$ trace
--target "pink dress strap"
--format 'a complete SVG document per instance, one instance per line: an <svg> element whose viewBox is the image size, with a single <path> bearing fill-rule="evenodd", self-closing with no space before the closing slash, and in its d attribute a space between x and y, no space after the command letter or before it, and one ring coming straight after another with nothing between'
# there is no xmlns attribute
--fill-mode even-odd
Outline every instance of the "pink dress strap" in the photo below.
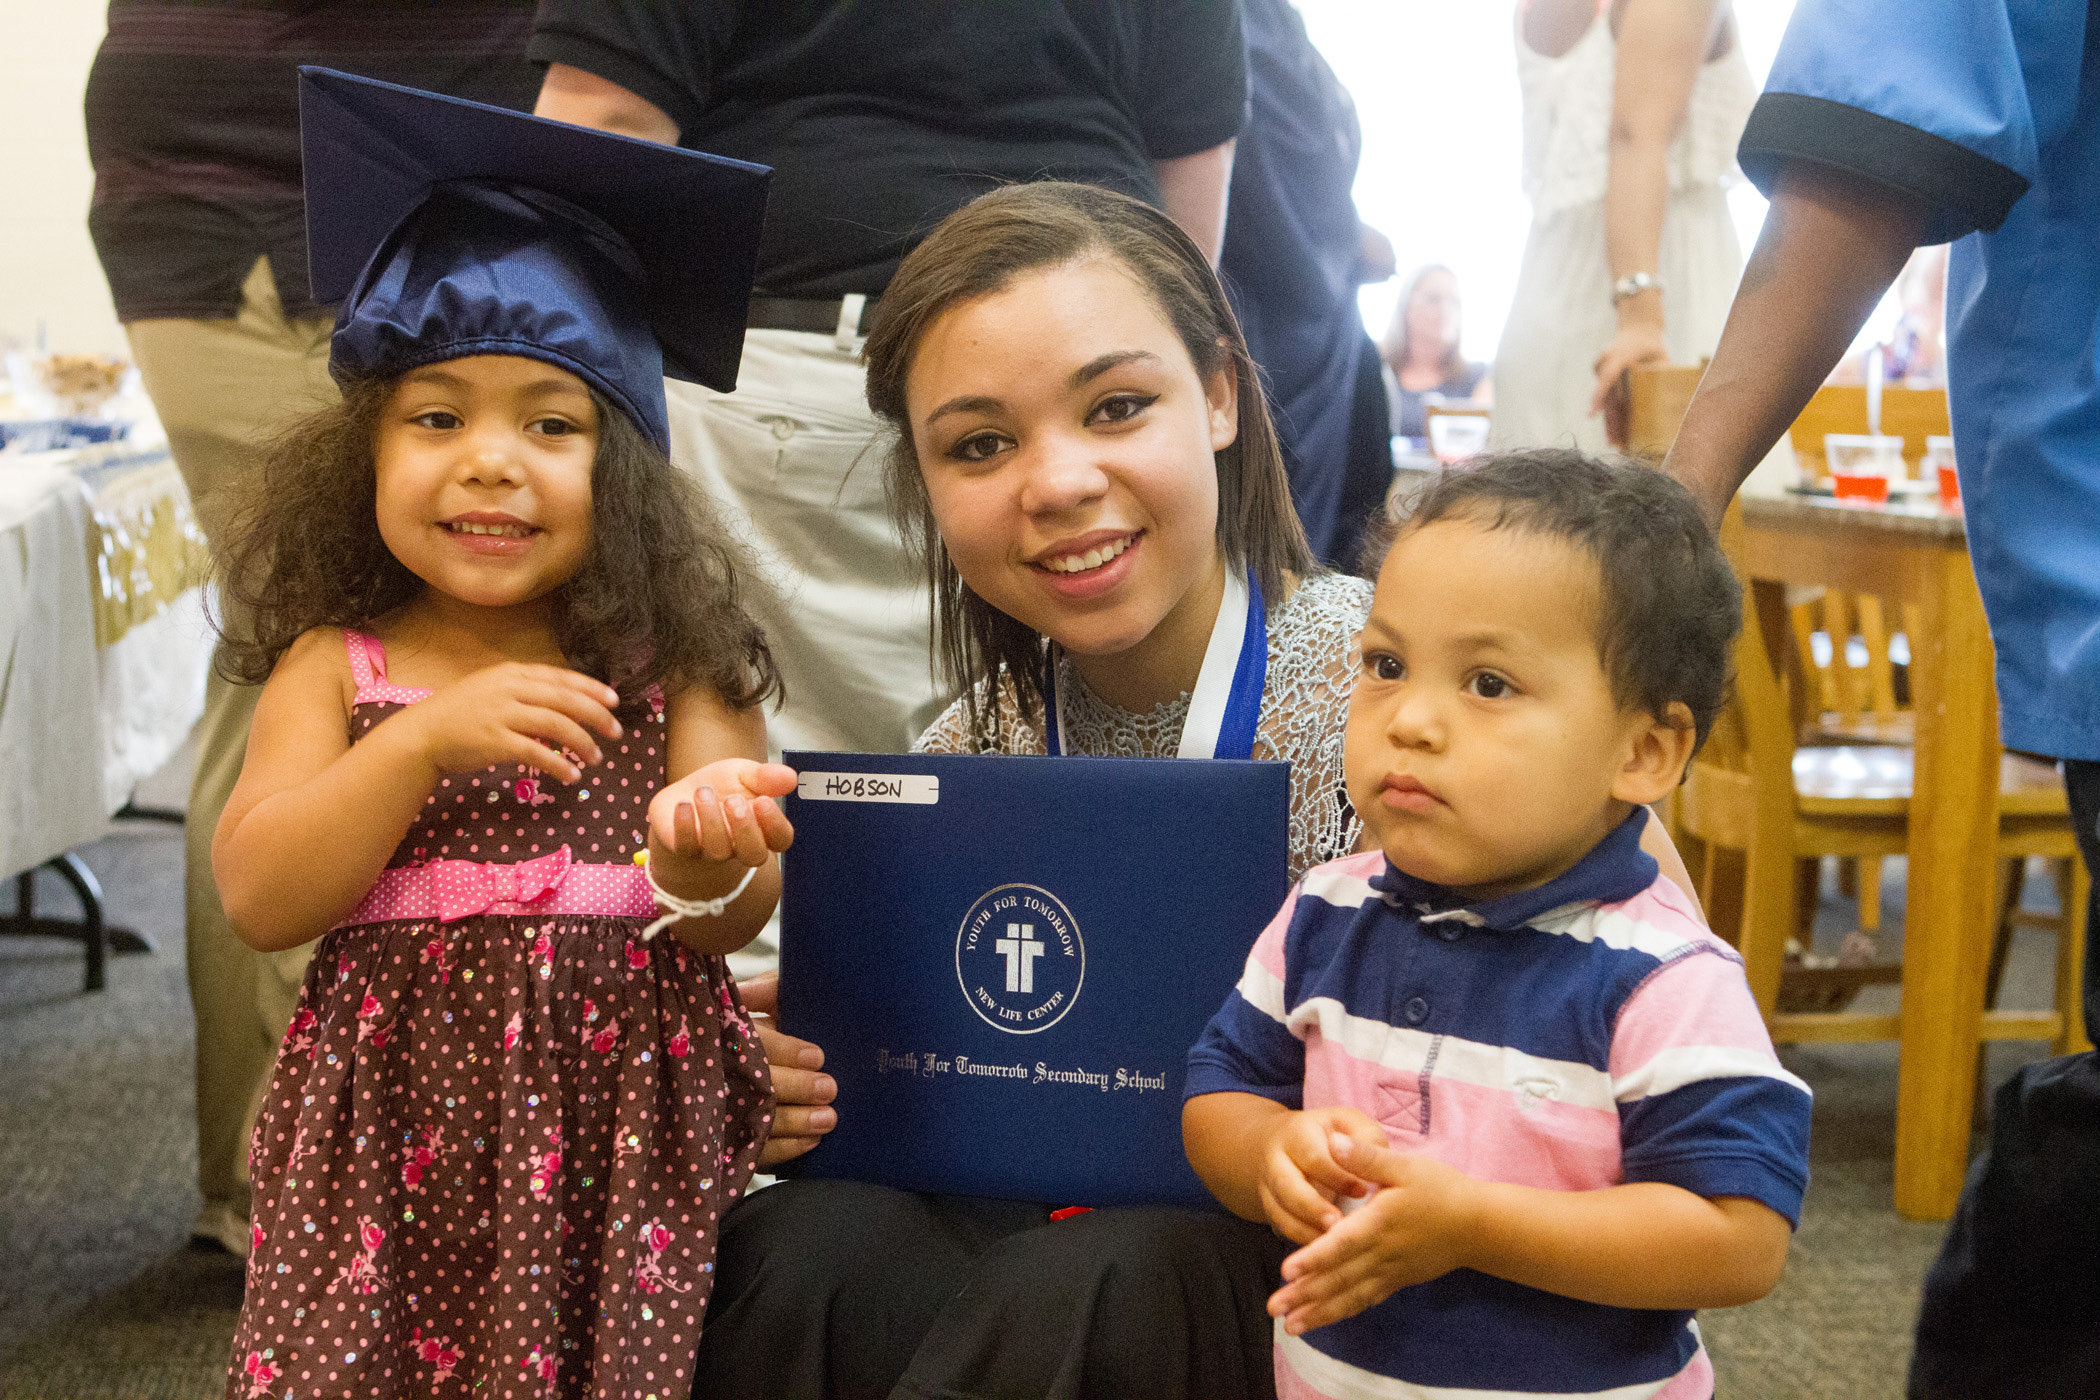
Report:
<svg viewBox="0 0 2100 1400"><path fill-rule="evenodd" d="M356 686L354 703L385 703L408 704L426 697L431 693L428 689L397 686L387 680L384 646L377 638L355 630L345 629L346 650Z"/></svg>

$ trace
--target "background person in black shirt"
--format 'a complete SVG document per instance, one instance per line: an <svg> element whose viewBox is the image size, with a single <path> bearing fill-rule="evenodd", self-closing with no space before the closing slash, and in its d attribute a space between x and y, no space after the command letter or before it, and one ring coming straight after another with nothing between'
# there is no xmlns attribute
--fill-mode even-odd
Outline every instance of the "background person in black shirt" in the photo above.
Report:
<svg viewBox="0 0 2100 1400"><path fill-rule="evenodd" d="M216 545L231 497L258 460L257 446L277 428L336 397L326 366L333 315L309 297L296 80L296 66L308 62L515 108L530 104L536 76L524 57L533 0L406 0L381 7L357 0L114 0L86 89L85 118L95 183L88 224L117 312L207 539ZM233 685L213 673L197 735L198 763L186 813L186 935L188 977L195 1016L200 1212L192 1231L245 1257L249 1245L248 1124L294 1007L309 948L266 956L245 946L227 924L208 861L211 836L242 764L257 688Z"/></svg>
<svg viewBox="0 0 2100 1400"><path fill-rule="evenodd" d="M1351 192L1362 149L1354 102L1311 42L1303 20L1289 0L1243 0L1251 98L1249 118L1235 149L1229 213L1220 268L1254 358L1264 372L1273 417L1290 475L1294 506L1317 557L1329 566L1354 569L1365 524L1382 507L1392 476L1388 401L1377 347L1365 331L1356 299L1359 284L1386 280L1394 272L1391 243L1360 221Z"/></svg>

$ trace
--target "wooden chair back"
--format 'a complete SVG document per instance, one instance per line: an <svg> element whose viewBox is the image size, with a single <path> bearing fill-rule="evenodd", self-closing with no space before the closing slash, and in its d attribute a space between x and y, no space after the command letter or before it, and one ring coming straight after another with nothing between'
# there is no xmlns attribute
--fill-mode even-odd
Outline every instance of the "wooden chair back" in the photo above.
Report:
<svg viewBox="0 0 2100 1400"><path fill-rule="evenodd" d="M1628 371L1628 435L1626 447L1627 455L1660 461L1670 448L1708 363L1703 359L1696 365L1675 365L1635 369Z"/></svg>
<svg viewBox="0 0 2100 1400"><path fill-rule="evenodd" d="M1890 639L1905 626L1904 610L1871 595L1825 590L1819 597L1796 604L1790 610L1795 649L1803 682L1804 723L1831 731L1865 738L1894 732L1897 717L1906 707L1899 703ZM1816 646L1819 632L1825 647Z"/></svg>
<svg viewBox="0 0 2100 1400"><path fill-rule="evenodd" d="M1801 463L1813 467L1818 478L1828 476L1824 439L1830 433L1862 434L1867 433L1866 388L1858 385L1829 385L1819 388L1789 430L1793 448ZM1950 432L1946 390L1886 387L1882 397L1881 429L1884 434L1903 437L1903 456L1910 475L1916 478L1929 436L1944 436Z"/></svg>

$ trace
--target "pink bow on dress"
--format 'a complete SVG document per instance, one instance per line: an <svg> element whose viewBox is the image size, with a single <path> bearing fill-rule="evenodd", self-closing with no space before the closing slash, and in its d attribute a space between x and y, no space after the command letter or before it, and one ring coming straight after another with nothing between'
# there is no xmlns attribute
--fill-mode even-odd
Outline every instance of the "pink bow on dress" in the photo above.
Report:
<svg viewBox="0 0 2100 1400"><path fill-rule="evenodd" d="M562 885L571 863L571 850L566 844L553 853L515 864L495 864L465 860L436 861L423 868L433 883L440 922L448 922L485 912L498 903L527 903Z"/></svg>

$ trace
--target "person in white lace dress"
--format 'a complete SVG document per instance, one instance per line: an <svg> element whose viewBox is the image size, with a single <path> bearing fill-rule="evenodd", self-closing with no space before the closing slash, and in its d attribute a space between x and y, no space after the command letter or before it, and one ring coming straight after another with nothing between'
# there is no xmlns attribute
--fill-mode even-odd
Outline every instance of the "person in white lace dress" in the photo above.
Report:
<svg viewBox="0 0 2100 1400"><path fill-rule="evenodd" d="M1524 113L1524 185L1534 212L1517 287L1495 360L1490 452L1551 445L1603 452L1615 435L1607 430L1608 397L1625 369L1645 364L1695 364L1716 347L1744 262L1727 206L1726 189L1741 178L1733 155L1756 94L1727 0L1525 0L1517 14L1516 51Z"/></svg>

